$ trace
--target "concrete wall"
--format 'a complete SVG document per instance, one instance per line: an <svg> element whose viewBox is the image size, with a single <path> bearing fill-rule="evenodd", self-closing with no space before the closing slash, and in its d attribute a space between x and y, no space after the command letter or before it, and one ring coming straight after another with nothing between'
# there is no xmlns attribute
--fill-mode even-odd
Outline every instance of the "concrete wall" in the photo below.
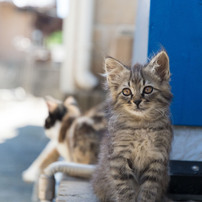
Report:
<svg viewBox="0 0 202 202"><path fill-rule="evenodd" d="M17 50L14 44L14 41L17 35L18 36L30 38L33 27L32 27L35 17L34 13L28 12L21 12L15 7L12 4L8 3L0 3L0 30L1 28L0 35L0 59L3 60L11 61L15 60L19 61L23 59L24 57L24 53Z"/></svg>
<svg viewBox="0 0 202 202"><path fill-rule="evenodd" d="M57 68L57 72L54 72L55 77L52 75L56 68L50 69L51 64L43 65L47 67L42 67L38 64L33 65L34 72L28 79L26 75L31 75L25 72L27 65L25 60L28 56L23 52L18 51L14 45L13 37L17 36L21 36L30 38L33 28L33 24L35 20L35 14L30 12L21 12L15 8L12 4L4 3L0 3L0 60L13 61L9 68L5 64L0 65L0 71L3 78L0 84L0 88L13 88L16 86L21 86L25 87L24 77L29 80L30 90L33 93L40 96L47 93L54 96L54 94L57 98L60 91L59 87L60 73L60 68ZM93 19L94 23L93 30L93 40L92 47L93 45L91 67L94 74L100 78L99 74L103 72L103 62L105 56L109 55L118 59L127 65L130 65L132 56L133 37L134 35L137 2L137 1L138 0L95 0L94 15ZM39 75L43 75L47 79L42 79ZM21 63L17 66L16 60ZM6 77L2 75L9 75ZM10 74L7 74L9 70Z"/></svg>
<svg viewBox="0 0 202 202"><path fill-rule="evenodd" d="M92 70L95 74L99 73L103 71L103 61L104 57L108 55L114 57L118 59L127 65L131 65L132 54L133 38L135 26L136 14L137 0L95 0L94 24L93 47Z"/></svg>

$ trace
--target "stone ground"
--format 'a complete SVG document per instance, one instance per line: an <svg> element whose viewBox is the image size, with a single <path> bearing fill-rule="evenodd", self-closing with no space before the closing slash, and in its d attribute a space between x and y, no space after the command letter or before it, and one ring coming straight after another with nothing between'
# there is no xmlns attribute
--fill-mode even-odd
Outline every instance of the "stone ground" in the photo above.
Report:
<svg viewBox="0 0 202 202"><path fill-rule="evenodd" d="M28 167L41 151L48 140L45 136L43 128L43 123L47 113L43 99L34 97L25 93L22 89L18 89L14 90L0 90L0 120L1 124L0 131L0 202L27 202L31 201L32 193L32 184L28 184L22 181L21 174Z"/></svg>
<svg viewBox="0 0 202 202"><path fill-rule="evenodd" d="M33 126L29 125L17 129L17 136L11 139L6 140L4 143L0 144L0 202L29 202L31 201L33 185L32 184L28 184L22 181L21 174L32 162L37 156L48 140L45 138L43 128L38 126Z"/></svg>

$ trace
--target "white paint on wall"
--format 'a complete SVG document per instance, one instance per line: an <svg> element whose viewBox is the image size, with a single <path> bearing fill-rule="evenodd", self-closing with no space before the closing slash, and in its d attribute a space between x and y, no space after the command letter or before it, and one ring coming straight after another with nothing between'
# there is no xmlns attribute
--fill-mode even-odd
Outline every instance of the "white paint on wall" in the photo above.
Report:
<svg viewBox="0 0 202 202"><path fill-rule="evenodd" d="M93 31L93 27L94 7L94 0L79 0L79 4L78 7L79 11L77 11L77 16L79 12L79 17L78 21L79 21L77 40L78 40L77 47L77 57L76 64L75 81L77 85L80 89L83 89L88 90L94 87L98 84L98 81L96 77L92 74L90 70L91 64L92 49L93 45L92 39L93 35L92 36Z"/></svg>
<svg viewBox="0 0 202 202"><path fill-rule="evenodd" d="M69 93L74 93L77 88L88 90L96 86L98 82L97 78L91 73L90 69L91 65L92 43L93 14L94 8L94 0L71 0L69 6L70 6L68 18L65 19L63 28L64 34L65 56L61 71L61 88L62 92Z"/></svg>
<svg viewBox="0 0 202 202"><path fill-rule="evenodd" d="M57 8L56 6L57 12L57 16L64 19L65 18L68 16L69 10L69 0L56 0L56 2Z"/></svg>
<svg viewBox="0 0 202 202"><path fill-rule="evenodd" d="M139 63L143 64L147 62L148 45L149 27L150 6L150 0L138 0L137 14L136 23L136 27L134 40L133 53L133 57L132 64Z"/></svg>
<svg viewBox="0 0 202 202"><path fill-rule="evenodd" d="M61 91L67 93L74 93L75 89L76 89L74 79L74 69L76 58L76 46L77 40L76 42L77 24L77 13L75 12L77 8L77 0L73 1L69 1L69 16L64 19L63 28L63 33L64 53L64 60L61 68L60 85Z"/></svg>

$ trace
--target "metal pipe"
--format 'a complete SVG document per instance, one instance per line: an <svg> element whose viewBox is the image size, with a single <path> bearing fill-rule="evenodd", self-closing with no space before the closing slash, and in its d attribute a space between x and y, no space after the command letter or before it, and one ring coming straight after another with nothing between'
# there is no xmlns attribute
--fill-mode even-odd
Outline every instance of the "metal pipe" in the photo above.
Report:
<svg viewBox="0 0 202 202"><path fill-rule="evenodd" d="M90 178L92 175L95 169L95 165L91 165L75 163L71 162L56 162L51 164L44 170L44 174L41 175L39 179L38 190L38 198L39 198L41 202L44 201L51 201L54 199L55 195L55 183L54 174L58 172L61 172L67 175L75 177L88 178Z"/></svg>
<svg viewBox="0 0 202 202"><path fill-rule="evenodd" d="M78 25L77 41L78 39L77 48L77 57L75 69L75 79L77 86L78 86L82 89L88 90L93 88L98 84L98 80L97 79L92 73L90 69L91 67L92 54L93 42L93 28L94 6L94 0L79 0L78 9L79 10L76 10L79 24Z"/></svg>

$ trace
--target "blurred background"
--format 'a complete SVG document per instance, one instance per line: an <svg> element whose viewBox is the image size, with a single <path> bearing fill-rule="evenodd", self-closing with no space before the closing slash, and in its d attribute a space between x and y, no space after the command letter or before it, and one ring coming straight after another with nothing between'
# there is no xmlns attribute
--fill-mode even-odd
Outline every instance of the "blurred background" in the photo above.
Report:
<svg viewBox="0 0 202 202"><path fill-rule="evenodd" d="M58 0L59 1L51 0L36 1L26 0L16 0L14 1L1 1L0 8L0 23L1 27L0 36L0 46L1 70L0 87L7 89L14 89L21 86L27 93L31 93L35 96L43 96L48 94L60 98L64 97L64 93L74 93L75 90L90 90L98 87L100 83L100 75L103 71L102 67L103 63L103 58L107 55L111 55L121 60L130 66L131 62L136 11L136 1L132 1L128 4L123 1L96 1L74 2ZM124 9L128 11L123 15L116 11Z"/></svg>
<svg viewBox="0 0 202 202"><path fill-rule="evenodd" d="M76 97L83 111L100 102L104 99L104 94L102 88L103 58L108 55L115 57L127 65L131 65L136 13L136 1L114 0L86 0L82 1L78 0L42 0L38 1L32 0L0 0L0 119L1 123L0 132L0 201L5 202L26 202L31 201L33 186L22 181L21 174L32 162L44 147L48 140L45 136L43 128L44 121L48 113L44 98L48 95L60 100L64 100L70 94Z"/></svg>
<svg viewBox="0 0 202 202"><path fill-rule="evenodd" d="M63 101L67 95L74 95L83 111L104 100L105 95L102 89L103 79L101 75L103 71L103 58L108 55L116 58L129 66L137 62L145 63L149 58L163 47L167 50L171 63L172 80L171 82L174 99L171 107L173 123L181 126L175 129L176 134L184 135L188 140L196 134L201 138L202 114L202 100L200 80L202 76L202 61L201 57L202 53L201 45L202 39L202 8L201 0L191 2L187 0L174 1L148 0L16 0L0 0L0 120L1 124L0 131L0 202L26 202L31 201L32 191L32 184L27 184L21 180L21 174L33 161L48 141L44 135L43 124L48 113L44 98L48 95ZM196 153L192 154L191 160L202 160L201 146L197 146L200 158L193 157ZM186 154L186 149L182 149Z"/></svg>

